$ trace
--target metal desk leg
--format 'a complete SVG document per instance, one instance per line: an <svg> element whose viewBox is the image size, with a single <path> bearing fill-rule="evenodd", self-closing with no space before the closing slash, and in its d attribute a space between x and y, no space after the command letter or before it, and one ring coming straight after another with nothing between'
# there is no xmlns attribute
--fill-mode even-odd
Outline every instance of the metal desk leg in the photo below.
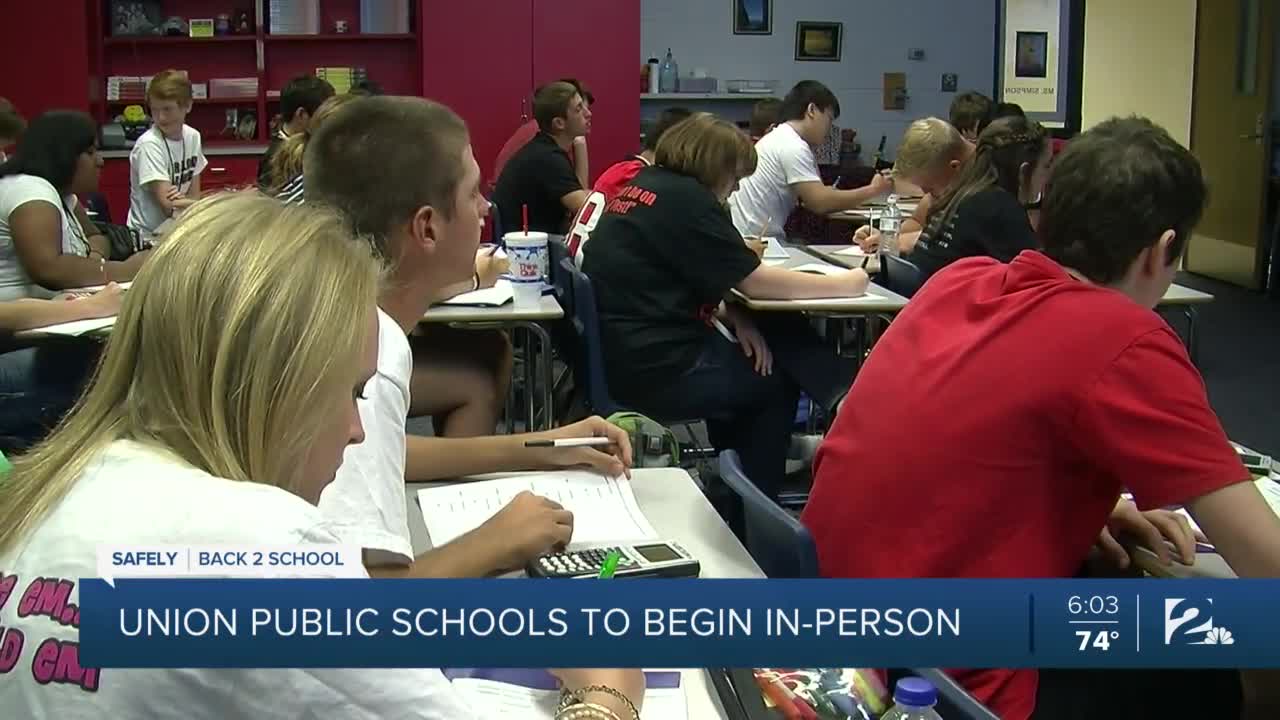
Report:
<svg viewBox="0 0 1280 720"><path fill-rule="evenodd" d="M1196 333L1196 328L1197 312L1195 306L1191 305L1184 305L1183 311L1188 323L1187 336L1186 342L1189 355L1193 364L1198 366L1198 351Z"/></svg>
<svg viewBox="0 0 1280 720"><path fill-rule="evenodd" d="M525 371L527 423L526 432L552 428L555 422L554 401L554 368L550 334L540 323L529 321L515 323L513 327L525 332ZM543 423L539 423L534 397L537 385L534 365L538 366L537 371L541 378ZM536 336L538 346L535 360L534 344L533 340Z"/></svg>

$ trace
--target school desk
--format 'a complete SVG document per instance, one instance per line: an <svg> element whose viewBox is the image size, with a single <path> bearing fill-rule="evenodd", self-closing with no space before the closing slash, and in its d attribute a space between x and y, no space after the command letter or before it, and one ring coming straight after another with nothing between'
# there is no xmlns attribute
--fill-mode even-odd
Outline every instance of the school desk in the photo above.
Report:
<svg viewBox="0 0 1280 720"><path fill-rule="evenodd" d="M857 248L856 244L849 244L826 244L795 246L800 250L829 264L851 268L861 267L873 276L880 272L881 264L879 252L868 254L846 254L852 248ZM865 258L866 264L862 264Z"/></svg>
<svg viewBox="0 0 1280 720"><path fill-rule="evenodd" d="M1213 295L1174 283L1167 291L1158 305L1157 310L1167 309L1181 312L1187 320L1186 346L1193 363L1197 362L1197 343L1196 330L1197 306L1209 303L1215 299Z"/></svg>
<svg viewBox="0 0 1280 720"><path fill-rule="evenodd" d="M763 573L707 500L688 473L678 468L633 470L633 490L639 505L659 535L679 542L700 561L702 578L764 578ZM685 669L680 672L688 706L688 720L728 720L704 669ZM431 543L416 500L418 489L439 484L432 483L407 483L407 512L413 550L418 555L431 548ZM508 477L514 474L494 474L466 480Z"/></svg>
<svg viewBox="0 0 1280 720"><path fill-rule="evenodd" d="M463 329L510 329L523 335L528 354L525 360L526 431L551 428L555 422L554 403L554 373L551 338L544 323L564 318L564 312L554 295L543 295L537 308L517 308L513 302L497 307L479 307L436 305L425 313L420 323L445 323ZM541 394L541 423L534 396ZM541 393L534 392L539 375L542 385Z"/></svg>

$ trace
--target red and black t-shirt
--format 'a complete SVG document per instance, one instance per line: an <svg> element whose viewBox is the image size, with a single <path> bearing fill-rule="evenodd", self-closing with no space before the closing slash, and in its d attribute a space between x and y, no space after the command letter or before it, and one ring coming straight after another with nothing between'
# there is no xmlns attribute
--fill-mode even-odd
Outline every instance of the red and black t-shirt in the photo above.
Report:
<svg viewBox="0 0 1280 720"><path fill-rule="evenodd" d="M590 252L585 255L583 269L594 281L601 321L607 375L612 393L623 403L642 398L648 387L675 379L692 367L713 330L705 321L706 308L717 306L727 293L758 267L760 261L746 246L726 210L711 191L696 179L657 166L644 169L610 201L591 237Z"/></svg>

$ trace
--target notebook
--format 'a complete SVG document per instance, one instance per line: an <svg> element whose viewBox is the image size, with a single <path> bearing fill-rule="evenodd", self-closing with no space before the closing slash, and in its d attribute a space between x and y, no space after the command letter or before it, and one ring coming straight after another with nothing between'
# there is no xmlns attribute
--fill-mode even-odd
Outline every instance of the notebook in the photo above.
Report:
<svg viewBox="0 0 1280 720"><path fill-rule="evenodd" d="M52 335L76 337L91 334L104 334L116 323L116 316L73 321L35 328L24 331L20 334L30 336L47 336Z"/></svg>
<svg viewBox="0 0 1280 720"><path fill-rule="evenodd" d="M500 280L491 288L487 288L461 294L439 303L448 306L499 307L513 301L513 292L510 282L506 280Z"/></svg>
<svg viewBox="0 0 1280 720"><path fill-rule="evenodd" d="M641 510L636 500L629 480L624 477L607 477L587 471L564 471L552 473L532 473L506 478L419 489L418 502L433 546L440 546L481 525L509 503L519 493L526 490L557 502L574 514L573 541L570 548L586 544L651 540L658 539L658 535Z"/></svg>
<svg viewBox="0 0 1280 720"><path fill-rule="evenodd" d="M553 720L559 699L557 680L543 669L444 669L444 675L452 681L454 688L478 711L476 717L501 717L507 720ZM687 702L679 671L645 671L646 689L641 711L641 720L688 720Z"/></svg>
<svg viewBox="0 0 1280 720"><path fill-rule="evenodd" d="M775 237L765 237L766 248L763 254L763 259L769 260L776 259L780 259L784 260L790 258L790 254L786 247Z"/></svg>

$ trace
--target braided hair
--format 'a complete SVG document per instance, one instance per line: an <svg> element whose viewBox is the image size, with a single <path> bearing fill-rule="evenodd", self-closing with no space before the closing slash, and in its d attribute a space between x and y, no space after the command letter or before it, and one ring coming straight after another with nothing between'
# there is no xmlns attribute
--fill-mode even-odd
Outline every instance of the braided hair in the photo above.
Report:
<svg viewBox="0 0 1280 720"><path fill-rule="evenodd" d="M930 209L926 225L943 227L963 202L973 195L992 187L999 187L1016 196L1023 180L1021 167L1025 164L1034 167L1046 146L1047 134L1040 124L1022 117L1013 116L995 120L980 134L974 152L961 168L957 176Z"/></svg>

